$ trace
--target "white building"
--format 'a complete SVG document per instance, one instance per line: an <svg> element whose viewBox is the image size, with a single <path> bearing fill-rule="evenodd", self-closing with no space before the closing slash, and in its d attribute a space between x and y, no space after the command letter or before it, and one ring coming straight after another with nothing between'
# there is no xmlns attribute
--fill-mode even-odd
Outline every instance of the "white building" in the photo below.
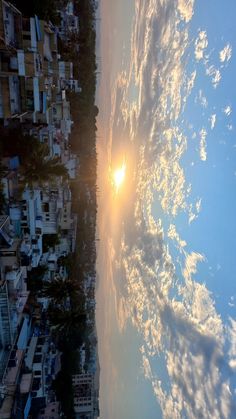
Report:
<svg viewBox="0 0 236 419"><path fill-rule="evenodd" d="M74 410L76 419L93 419L97 418L98 409L98 405L97 394L95 389L94 380L94 375L87 373L77 374L72 376L72 380L74 396Z"/></svg>

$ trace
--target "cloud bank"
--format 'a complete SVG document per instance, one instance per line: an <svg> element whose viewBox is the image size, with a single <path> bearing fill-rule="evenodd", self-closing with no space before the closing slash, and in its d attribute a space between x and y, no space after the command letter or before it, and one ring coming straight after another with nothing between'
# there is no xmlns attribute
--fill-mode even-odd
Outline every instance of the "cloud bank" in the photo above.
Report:
<svg viewBox="0 0 236 419"><path fill-rule="evenodd" d="M131 67L118 76L113 97L111 119L111 141L108 155L111 155L117 138L124 138L123 147L127 146L128 137L135 155L134 179L131 209L122 220L120 245L116 254L117 280L122 277L125 290L117 290L117 318L122 333L129 319L142 337L141 353L143 374L150 381L165 418L202 418L227 419L236 416L231 376L236 364L236 353L234 344L228 349L228 340L235 341L235 324L232 320L227 330L217 310L211 293L198 277L198 265L205 262L205 257L197 251L189 252L186 240L180 236L174 223L180 213L187 215L190 223L196 219L201 209L201 198L194 203L190 201L191 186L187 182L182 160L188 148L188 138L181 126L182 112L195 85L197 74L195 70L189 74L186 69L190 44L189 27L194 11L194 0L148 0L135 2L135 13L131 43ZM196 61L204 60L208 42L206 31L200 31L193 47ZM199 133L199 154L202 161L207 161L207 131L203 126ZM205 70L215 89L221 80L221 72L212 65ZM154 217L154 204L156 200L164 214L171 220L165 232L161 219ZM180 270L174 264L166 238L174 242L178 253ZM164 357L166 372L165 380L158 373L155 364ZM229 61L231 52L228 47L220 52L220 62ZM202 91L197 98L203 108L207 108L207 100ZM216 114L212 114L209 120L211 130L216 124ZM231 114L231 107L224 109L226 115Z"/></svg>

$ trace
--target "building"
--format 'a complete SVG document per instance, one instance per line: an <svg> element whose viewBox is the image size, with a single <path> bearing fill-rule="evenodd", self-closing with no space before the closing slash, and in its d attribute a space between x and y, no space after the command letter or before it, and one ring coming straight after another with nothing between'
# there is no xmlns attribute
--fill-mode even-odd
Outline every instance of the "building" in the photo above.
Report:
<svg viewBox="0 0 236 419"><path fill-rule="evenodd" d="M58 419L62 416L60 414L61 410L60 408L60 404L57 400L56 402L51 402L47 404L45 408L41 409L37 417L37 419Z"/></svg>
<svg viewBox="0 0 236 419"><path fill-rule="evenodd" d="M94 379L94 375L89 373L84 373L82 374L77 374L72 376L72 380L74 395L74 410L76 419L96 419L98 416L98 402L97 393L95 387Z"/></svg>
<svg viewBox="0 0 236 419"><path fill-rule="evenodd" d="M61 21L58 29L59 35L62 40L66 42L71 35L76 34L79 32L79 21L78 16L75 15L74 10L74 2L72 1L68 1L67 5L65 6L63 10L59 10Z"/></svg>

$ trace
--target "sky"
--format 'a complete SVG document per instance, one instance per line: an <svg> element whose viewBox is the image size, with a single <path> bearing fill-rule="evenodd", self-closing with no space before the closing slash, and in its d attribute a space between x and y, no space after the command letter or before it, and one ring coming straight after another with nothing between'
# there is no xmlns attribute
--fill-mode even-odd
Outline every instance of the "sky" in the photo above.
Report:
<svg viewBox="0 0 236 419"><path fill-rule="evenodd" d="M98 134L98 233L99 237L97 266L98 278L96 316L100 365L100 418L105 419L174 419L197 418L232 419L236 417L236 256L236 126L235 122L236 102L236 27L235 23L236 5L234 0L119 0L101 0L99 14L98 48L99 78L97 92L97 103L99 107ZM114 172L124 166L124 180L118 188L114 181Z"/></svg>

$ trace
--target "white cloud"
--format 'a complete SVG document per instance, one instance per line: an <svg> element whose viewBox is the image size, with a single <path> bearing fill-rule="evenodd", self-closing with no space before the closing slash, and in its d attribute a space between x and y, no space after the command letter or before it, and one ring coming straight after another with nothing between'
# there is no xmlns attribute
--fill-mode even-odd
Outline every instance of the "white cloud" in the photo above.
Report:
<svg viewBox="0 0 236 419"><path fill-rule="evenodd" d="M206 74L210 77L211 77L212 84L215 89L218 85L221 79L221 74L219 70L214 67L214 65L212 65L206 69Z"/></svg>
<svg viewBox="0 0 236 419"><path fill-rule="evenodd" d="M186 253L185 267L183 271L184 278L185 278L187 282L188 280L192 279L192 275L196 273L197 271L197 265L199 262L203 262L205 259L204 255L203 255L199 253L193 252L189 254Z"/></svg>
<svg viewBox="0 0 236 419"><path fill-rule="evenodd" d="M186 246L187 245L186 241L182 240L176 230L176 226L174 224L170 224L168 231L168 237L176 241L179 247L182 248Z"/></svg>
<svg viewBox="0 0 236 419"><path fill-rule="evenodd" d="M142 356L143 364L143 369L145 378L150 379L151 379L152 376L151 369L148 357L145 355Z"/></svg>
<svg viewBox="0 0 236 419"><path fill-rule="evenodd" d="M195 206L192 202L189 206L188 211L188 223L190 224L195 220L197 219L199 214L201 210L202 201L201 198L195 203ZM192 161L191 166L194 166L194 164Z"/></svg>
<svg viewBox="0 0 236 419"><path fill-rule="evenodd" d="M211 130L213 130L215 126L216 122L216 114L212 114L209 119L211 128Z"/></svg>
<svg viewBox="0 0 236 419"><path fill-rule="evenodd" d="M224 112L226 116L228 116L232 113L232 109L230 105L228 105L223 109L223 113Z"/></svg>
<svg viewBox="0 0 236 419"><path fill-rule="evenodd" d="M204 95L202 90L200 89L198 93L198 99L200 103L203 108L207 108L208 104L207 98Z"/></svg>
<svg viewBox="0 0 236 419"><path fill-rule="evenodd" d="M222 63L226 61L226 62L229 61L232 55L232 46L231 48L230 44L228 44L219 52L219 56L220 60Z"/></svg>
<svg viewBox="0 0 236 419"><path fill-rule="evenodd" d="M207 35L206 31L199 31L199 33L197 38L195 41L195 57L197 61L199 61L204 58L204 54L206 47L207 49L208 43Z"/></svg>
<svg viewBox="0 0 236 419"><path fill-rule="evenodd" d="M194 86L197 72L195 71L193 72L192 73L188 79L187 84L187 94L189 95L191 92Z"/></svg>
<svg viewBox="0 0 236 419"><path fill-rule="evenodd" d="M196 203L196 210L198 214L201 210L202 203L202 199L199 199Z"/></svg>
<svg viewBox="0 0 236 419"><path fill-rule="evenodd" d="M204 127L203 127L199 133L200 137L200 158L202 161L206 161L207 157L206 146L206 142L207 132Z"/></svg>
<svg viewBox="0 0 236 419"><path fill-rule="evenodd" d="M236 320L231 317L229 317L229 323L230 323L228 327L228 338L230 346L229 353L229 358L230 358L229 362L230 366L234 369L236 369ZM232 308L234 305L233 303L229 303L229 304Z"/></svg>
<svg viewBox="0 0 236 419"><path fill-rule="evenodd" d="M182 19L188 22L191 20L194 12L194 0L178 0L177 5L178 9Z"/></svg>

